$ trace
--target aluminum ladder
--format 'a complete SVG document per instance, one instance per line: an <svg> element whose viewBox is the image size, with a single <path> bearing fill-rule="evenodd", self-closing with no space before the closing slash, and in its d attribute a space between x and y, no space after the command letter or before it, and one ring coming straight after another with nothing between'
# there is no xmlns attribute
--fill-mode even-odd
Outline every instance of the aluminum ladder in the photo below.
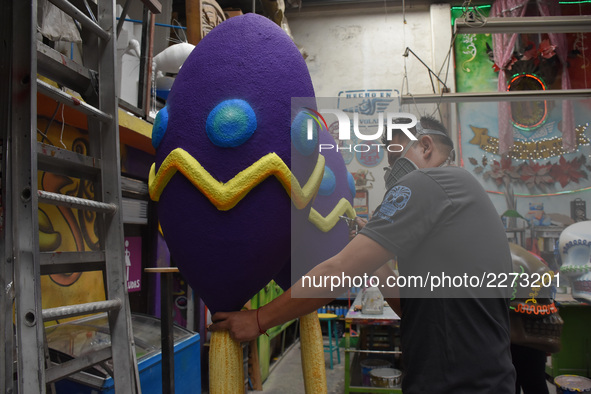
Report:
<svg viewBox="0 0 591 394"><path fill-rule="evenodd" d="M17 0L4 5L1 15L0 84L0 137L2 144L2 197L0 215L0 284L2 288L0 336L0 384L4 393L35 394L44 393L51 383L94 365L112 359L112 371L116 392L124 394L141 392L131 325L131 317L126 285L123 227L121 207L121 183L118 114L118 99L115 91L116 41L115 1L51 0L53 4L77 21L83 44L83 65L70 60L37 39L37 1ZM96 212L100 251L82 252L39 252L38 202ZM48 359L44 331L44 321L88 314L107 311L112 345L60 364L51 365ZM37 92L84 113L88 119L89 156L37 141ZM87 304L65 306L42 310L40 275L89 271L102 270L106 289L106 300ZM93 181L95 201L38 190L38 170ZM84 100L80 100L38 79L39 74L79 93Z"/></svg>

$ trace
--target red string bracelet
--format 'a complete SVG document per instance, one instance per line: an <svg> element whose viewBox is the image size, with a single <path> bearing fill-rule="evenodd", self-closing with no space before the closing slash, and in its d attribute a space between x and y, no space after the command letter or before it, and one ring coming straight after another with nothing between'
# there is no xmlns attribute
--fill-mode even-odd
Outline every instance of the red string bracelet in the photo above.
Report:
<svg viewBox="0 0 591 394"><path fill-rule="evenodd" d="M259 320L259 312L260 308L257 308L256 312L257 326L258 324L259 333L264 335L269 336L269 335L266 330L264 332L261 328Z"/></svg>

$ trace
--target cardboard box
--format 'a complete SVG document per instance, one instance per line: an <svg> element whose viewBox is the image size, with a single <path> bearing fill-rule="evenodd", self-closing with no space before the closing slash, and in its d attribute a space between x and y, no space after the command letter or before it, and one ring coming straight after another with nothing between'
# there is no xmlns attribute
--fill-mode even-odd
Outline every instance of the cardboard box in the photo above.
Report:
<svg viewBox="0 0 591 394"><path fill-rule="evenodd" d="M223 10L225 15L226 19L233 17L238 16L243 14L242 10L237 8L229 8Z"/></svg>

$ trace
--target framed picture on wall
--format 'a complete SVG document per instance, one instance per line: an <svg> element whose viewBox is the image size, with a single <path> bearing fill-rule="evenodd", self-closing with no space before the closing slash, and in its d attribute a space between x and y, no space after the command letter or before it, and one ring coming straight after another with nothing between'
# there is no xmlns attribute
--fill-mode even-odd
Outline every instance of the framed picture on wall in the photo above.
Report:
<svg viewBox="0 0 591 394"><path fill-rule="evenodd" d="M357 190L354 200L354 208L356 212L357 216L368 218L369 213L368 200L368 190Z"/></svg>

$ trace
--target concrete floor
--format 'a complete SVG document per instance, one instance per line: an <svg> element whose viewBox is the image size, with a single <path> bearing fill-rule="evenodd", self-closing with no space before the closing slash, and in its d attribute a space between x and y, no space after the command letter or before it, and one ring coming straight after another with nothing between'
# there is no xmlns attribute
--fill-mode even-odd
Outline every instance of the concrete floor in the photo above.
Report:
<svg viewBox="0 0 591 394"><path fill-rule="evenodd" d="M301 365L301 351L299 340L287 349L282 357L271 365L271 371L269 376L263 385L263 389L262 393L273 394L304 394L304 384ZM340 349L341 361L339 365L337 362L336 352L333 356L333 369L329 369L329 354L325 352L325 363L327 379L327 389L328 394L344 394L344 353L342 348ZM547 382L549 393L553 394L557 393L556 388L552 383ZM248 391L248 394L254 394L261 393L261 391ZM326 337L324 342L327 343ZM207 394L207 391L202 392Z"/></svg>
<svg viewBox="0 0 591 394"><path fill-rule="evenodd" d="M301 363L301 350L299 340L290 348L278 362L271 367L272 371L263 385L263 392L274 394L304 394L304 384ZM326 369L328 394L344 394L344 354L343 349L340 349L341 363L337 365L337 357L335 352L333 356L333 370L329 368L330 358L329 354L325 352L325 363ZM251 391L249 393L255 394L261 392Z"/></svg>
<svg viewBox="0 0 591 394"><path fill-rule="evenodd" d="M272 366L272 371L263 385L263 392L274 394L304 394L304 386L301 365L301 359L300 344L298 340L277 363ZM327 384L328 394L344 394L344 354L343 349L340 349L341 355L341 364L336 364L336 353L333 358L333 369L329 369L329 354L325 352L325 362L327 378ZM557 393L556 388L552 383L547 382L549 394L553 394ZM255 391L249 391L249 394L262 393Z"/></svg>

